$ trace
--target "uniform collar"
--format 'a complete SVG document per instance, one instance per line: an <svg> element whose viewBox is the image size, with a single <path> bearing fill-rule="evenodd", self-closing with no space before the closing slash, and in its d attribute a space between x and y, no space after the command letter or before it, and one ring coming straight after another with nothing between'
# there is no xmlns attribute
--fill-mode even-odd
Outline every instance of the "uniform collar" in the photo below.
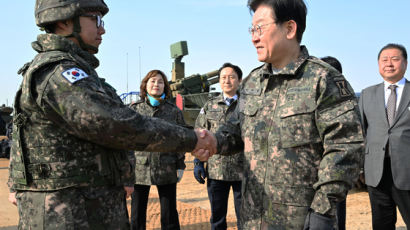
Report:
<svg viewBox="0 0 410 230"><path fill-rule="evenodd" d="M82 49L76 44L72 41L62 36L55 34L49 33L44 34L39 34L37 37L37 41L32 42L33 49L40 53L42 52L57 51L72 53L72 54L80 56L82 58L95 69L99 66L99 60L92 54Z"/></svg>
<svg viewBox="0 0 410 230"><path fill-rule="evenodd" d="M239 99L238 98L238 96L236 93L232 98L235 100ZM224 94L223 95L222 93L223 97L224 102L228 97L224 96Z"/></svg>
<svg viewBox="0 0 410 230"><path fill-rule="evenodd" d="M290 63L283 68L279 69L273 69L271 64L266 62L262 69L264 73L271 75L296 75L297 72L308 58L309 58L309 54L307 48L304 46L300 46L300 53L298 58L294 61Z"/></svg>

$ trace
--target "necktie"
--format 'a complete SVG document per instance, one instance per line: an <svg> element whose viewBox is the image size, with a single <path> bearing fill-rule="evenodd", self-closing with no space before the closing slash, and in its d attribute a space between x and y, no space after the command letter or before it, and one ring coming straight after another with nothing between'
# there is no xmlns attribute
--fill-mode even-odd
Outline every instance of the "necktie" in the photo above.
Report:
<svg viewBox="0 0 410 230"><path fill-rule="evenodd" d="M234 100L234 98L226 98L226 102L228 105L228 106L232 104Z"/></svg>
<svg viewBox="0 0 410 230"><path fill-rule="evenodd" d="M395 85L391 85L387 88L391 90L391 93L388 99L387 104L387 114L389 125L390 126L392 126L395 116L396 108L396 102L397 98L396 91L397 86Z"/></svg>

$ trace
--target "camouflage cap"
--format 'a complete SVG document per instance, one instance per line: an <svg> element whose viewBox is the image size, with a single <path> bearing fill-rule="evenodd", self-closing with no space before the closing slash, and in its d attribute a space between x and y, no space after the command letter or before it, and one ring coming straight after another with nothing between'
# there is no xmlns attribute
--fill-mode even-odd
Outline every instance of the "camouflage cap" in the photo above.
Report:
<svg viewBox="0 0 410 230"><path fill-rule="evenodd" d="M87 11L98 11L105 15L109 10L107 6L103 0L36 0L35 10L35 14L36 24L40 27L57 22L57 21L66 20L78 16Z"/></svg>

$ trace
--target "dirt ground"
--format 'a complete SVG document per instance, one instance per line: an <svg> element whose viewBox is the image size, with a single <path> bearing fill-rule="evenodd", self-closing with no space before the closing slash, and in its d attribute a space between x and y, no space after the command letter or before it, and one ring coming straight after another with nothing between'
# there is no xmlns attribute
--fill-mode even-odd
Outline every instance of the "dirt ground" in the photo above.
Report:
<svg viewBox="0 0 410 230"><path fill-rule="evenodd" d="M184 230L205 230L210 229L209 219L211 215L210 211L210 207L207 195L206 185L202 185L196 182L193 176L193 170L192 157L187 154L186 164L187 168L184 174L182 181L178 184L177 193L178 204L177 205L181 227ZM369 201L367 192L363 191L356 191L352 190L347 197L347 230L366 230L371 229L371 214ZM18 219L18 215L16 207L12 205L8 202L8 189L6 184L8 175L8 160L0 158L0 230L12 230L17 229ZM152 186L150 193L150 198L148 206L147 221L147 229L160 229L160 213L159 202L156 187ZM232 194L230 194L228 217L228 229L232 230L236 229L236 221L232 198ZM403 230L407 229L399 214L396 229ZM130 199L127 203L130 204Z"/></svg>

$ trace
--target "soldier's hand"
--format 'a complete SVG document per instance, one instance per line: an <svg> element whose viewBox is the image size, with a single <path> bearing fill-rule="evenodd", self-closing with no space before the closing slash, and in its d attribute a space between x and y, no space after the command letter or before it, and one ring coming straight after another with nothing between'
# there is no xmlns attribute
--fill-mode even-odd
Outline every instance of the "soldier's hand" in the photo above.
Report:
<svg viewBox="0 0 410 230"><path fill-rule="evenodd" d="M132 186L124 186L124 189L126 193L126 198L129 198L134 191L134 187Z"/></svg>
<svg viewBox="0 0 410 230"><path fill-rule="evenodd" d="M307 215L305 221L304 225L303 230L332 230L334 229L333 226L335 222L335 219L321 214L317 213L312 210L310 210Z"/></svg>
<svg viewBox="0 0 410 230"><path fill-rule="evenodd" d="M201 129L196 129L195 132L197 136L197 141L198 139L195 149L190 153L197 158L202 161L207 161L208 158L217 152L217 141L214 135L214 134L207 130Z"/></svg>
<svg viewBox="0 0 410 230"><path fill-rule="evenodd" d="M15 198L16 194L16 192L10 192L9 195L8 199L9 201L10 202L15 205L17 206L16 196Z"/></svg>
<svg viewBox="0 0 410 230"><path fill-rule="evenodd" d="M200 161L201 160L195 158L194 161L194 176L197 181L201 184L204 184L205 182L206 174L204 166L204 163Z"/></svg>

